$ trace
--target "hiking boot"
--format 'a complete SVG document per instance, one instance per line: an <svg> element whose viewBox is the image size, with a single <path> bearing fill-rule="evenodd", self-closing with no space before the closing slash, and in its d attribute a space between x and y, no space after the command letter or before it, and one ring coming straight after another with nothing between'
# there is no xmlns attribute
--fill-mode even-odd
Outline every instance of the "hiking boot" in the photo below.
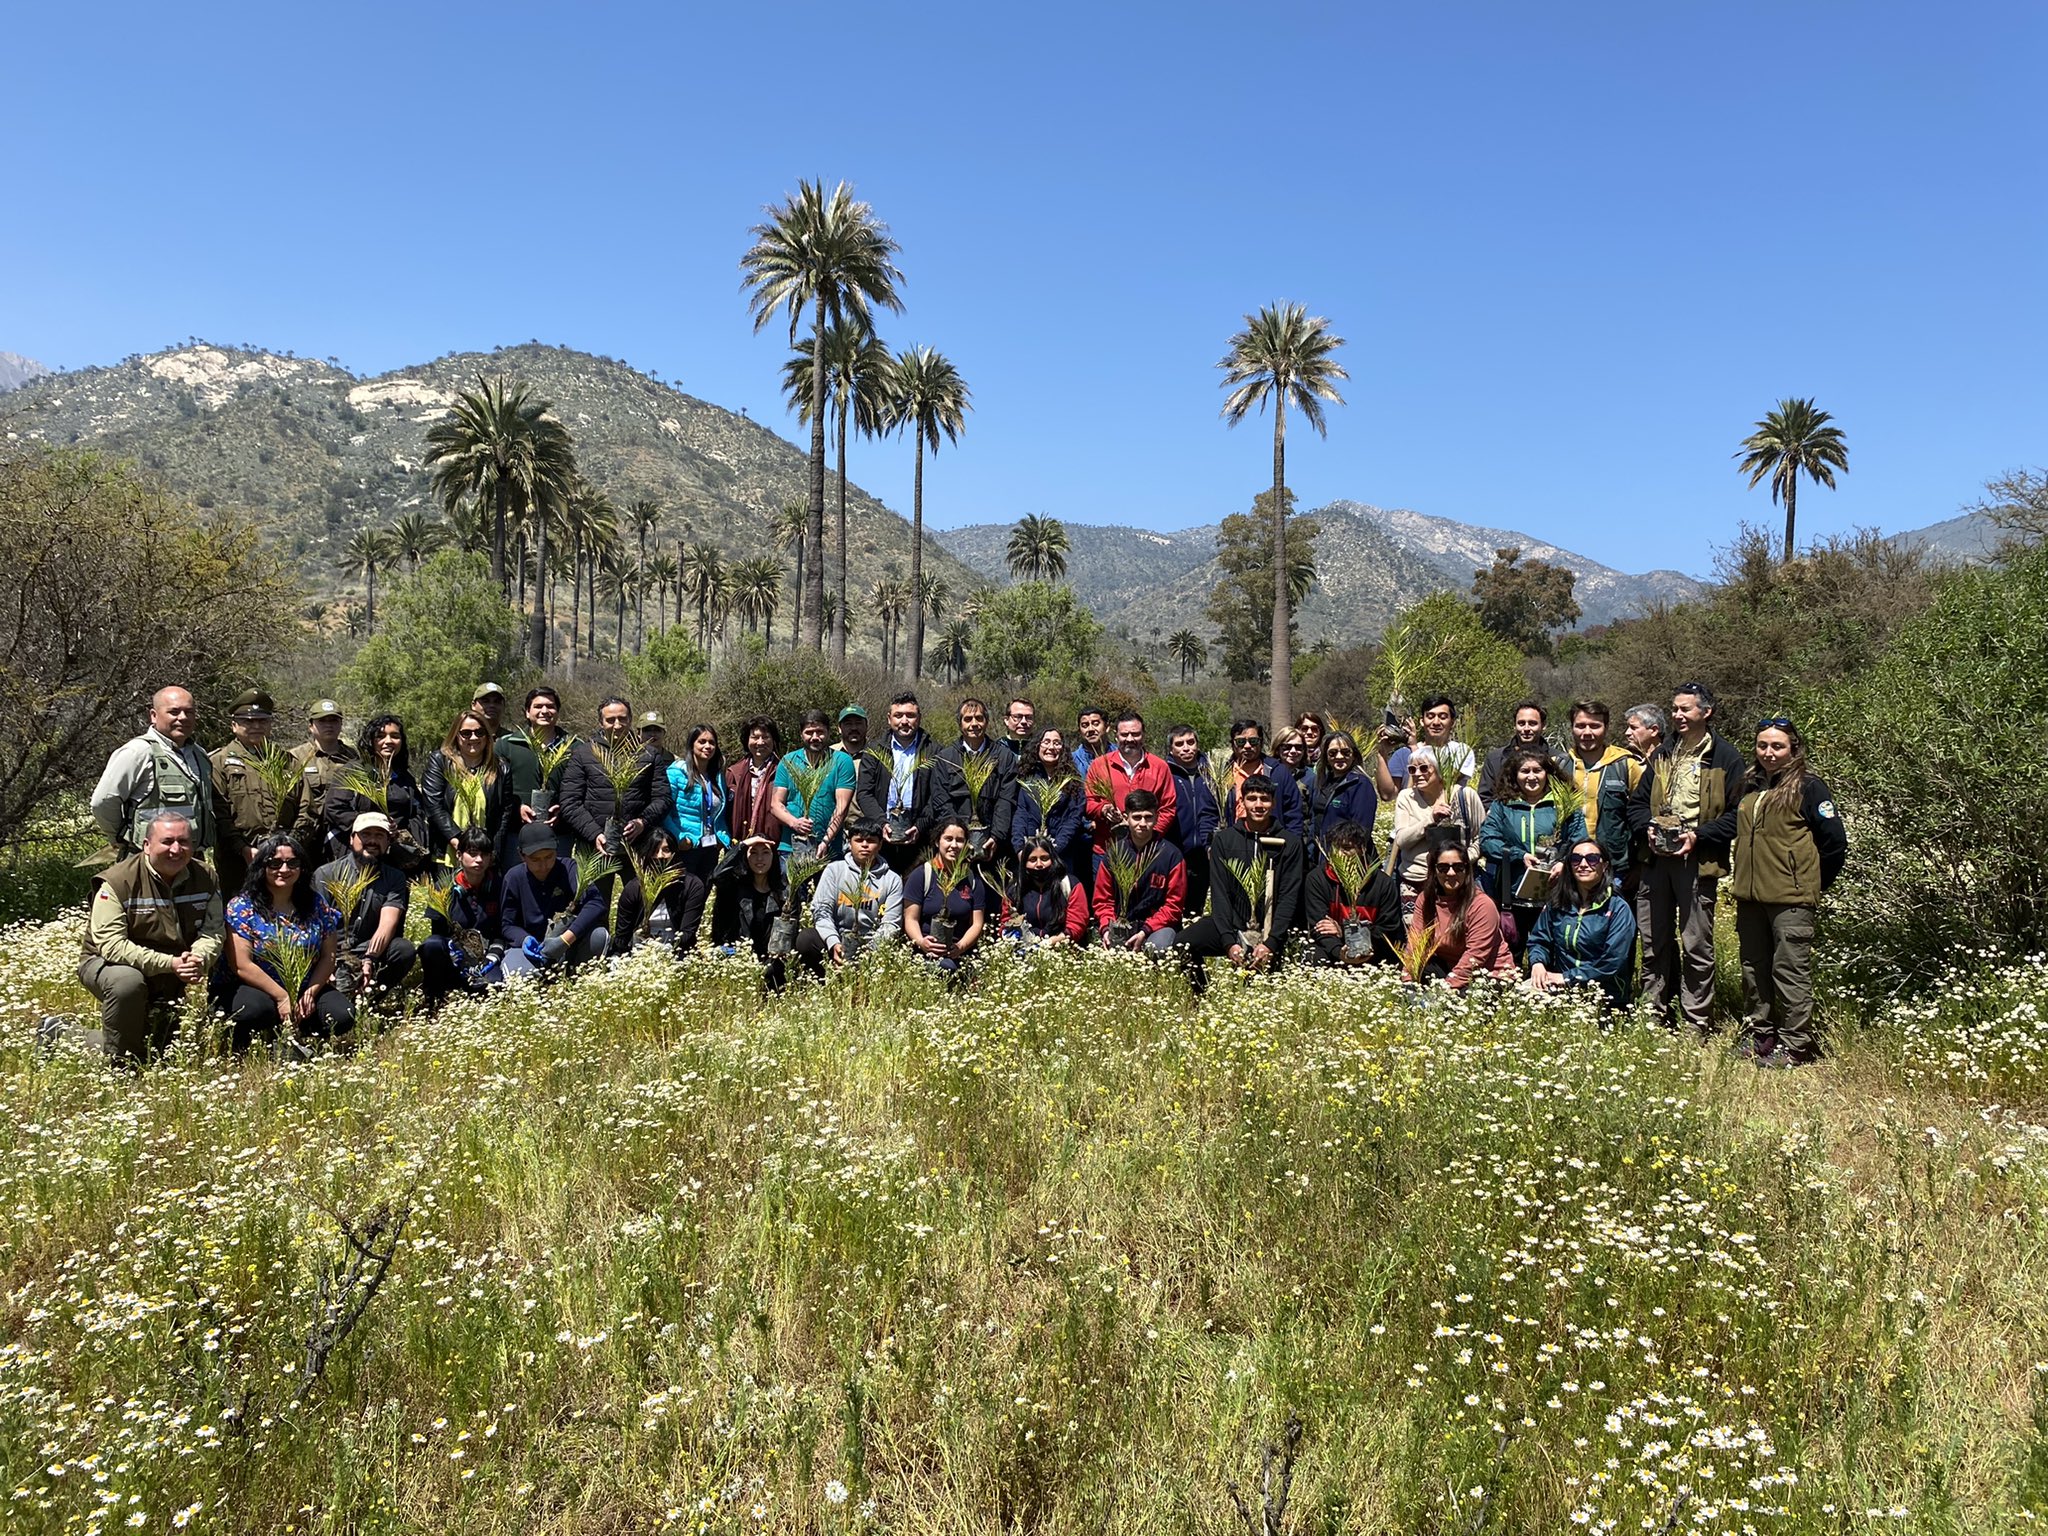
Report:
<svg viewBox="0 0 2048 1536"><path fill-rule="evenodd" d="M1761 1034L1746 1034L1739 1037L1731 1047L1731 1053L1739 1058L1754 1060L1772 1054L1779 1049L1774 1037Z"/></svg>
<svg viewBox="0 0 2048 1536"><path fill-rule="evenodd" d="M1765 1054L1761 1054L1756 1057L1754 1063L1757 1068L1770 1071L1791 1070L1807 1065L1810 1059L1797 1055L1782 1048L1776 1048Z"/></svg>

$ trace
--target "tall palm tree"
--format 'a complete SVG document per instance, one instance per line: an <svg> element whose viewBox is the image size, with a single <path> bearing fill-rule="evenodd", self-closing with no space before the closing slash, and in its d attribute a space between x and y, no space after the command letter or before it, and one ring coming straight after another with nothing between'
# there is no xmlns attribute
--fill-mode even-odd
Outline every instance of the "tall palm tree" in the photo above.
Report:
<svg viewBox="0 0 2048 1536"><path fill-rule="evenodd" d="M658 628L667 628L667 602L669 593L676 588L680 578L676 557L665 552L658 552L643 568L644 577L641 604L643 618L645 588L651 586L657 596L658 612ZM644 631L637 650L644 650Z"/></svg>
<svg viewBox="0 0 2048 1536"><path fill-rule="evenodd" d="M698 541L686 547L680 563L682 589L698 611L697 637L700 648L708 649L712 616L727 581L724 558L717 546L707 541Z"/></svg>
<svg viewBox="0 0 2048 1536"><path fill-rule="evenodd" d="M844 181L827 194L820 182L801 182L796 195L766 209L767 218L750 232L754 242L741 258L743 286L752 290L749 303L757 332L779 311L787 311L793 348L806 310L811 316L812 389L807 538L812 558L800 605L800 620L816 648L822 649L825 390L828 381L824 350L828 324L852 322L872 330L872 308L902 309L896 290L903 277L892 260L901 249L867 203L857 201Z"/></svg>
<svg viewBox="0 0 2048 1536"><path fill-rule="evenodd" d="M910 590L922 592L923 494L924 459L927 446L935 455L942 439L955 443L964 426L964 415L971 407L969 391L952 363L930 347L916 346L897 354L890 371L888 393L891 421L895 429L909 429L916 445ZM906 681L915 684L921 667L925 609L919 602L911 605Z"/></svg>
<svg viewBox="0 0 2048 1536"><path fill-rule="evenodd" d="M1181 679L1184 685L1194 673L1207 663L1207 646L1193 629L1183 628L1168 636L1167 649L1169 657L1180 663Z"/></svg>
<svg viewBox="0 0 2048 1536"><path fill-rule="evenodd" d="M948 684L957 684L966 673L972 630L971 624L964 618L955 618L946 627L941 636L941 658L946 670Z"/></svg>
<svg viewBox="0 0 2048 1536"><path fill-rule="evenodd" d="M878 436L888 428L887 391L891 357L886 346L870 327L844 323L827 328L823 356L836 433L837 457L836 582L840 611L844 611L847 588L847 450L849 423L865 437ZM815 388L810 351L798 349L784 366L784 391L792 409L808 424ZM832 629L835 658L844 660L848 635L842 625Z"/></svg>
<svg viewBox="0 0 2048 1536"><path fill-rule="evenodd" d="M1021 518L1009 538L1006 553L1006 566L1019 580L1056 581L1066 577L1070 542L1064 526L1058 519L1032 514Z"/></svg>
<svg viewBox="0 0 2048 1536"><path fill-rule="evenodd" d="M626 509L625 526L630 529L637 541L639 553L638 567L643 573L648 567L648 539L657 529L661 514L658 504L649 499L639 498L630 503ZM645 647L645 601L646 589L644 583L639 586L636 596L636 654Z"/></svg>
<svg viewBox="0 0 2048 1536"><path fill-rule="evenodd" d="M524 517L539 498L565 487L574 470L574 449L566 428L550 414L550 403L533 398L527 385L479 374L474 388L460 391L448 417L429 427L424 464L433 469L433 486L444 508L451 511L465 498L473 498L490 509L492 576L510 594L506 554L508 525Z"/></svg>
<svg viewBox="0 0 2048 1536"><path fill-rule="evenodd" d="M783 570L781 563L769 554L750 557L735 564L730 572L734 606L751 633L764 622L769 626L769 643L772 644L772 621L778 607Z"/></svg>
<svg viewBox="0 0 2048 1536"><path fill-rule="evenodd" d="M620 550L620 518L618 508L604 492L595 491L584 506L582 530L585 548L589 604L587 609L585 642L586 654L596 655L597 579L607 556L616 556Z"/></svg>
<svg viewBox="0 0 2048 1536"><path fill-rule="evenodd" d="M1817 409L1812 398L1789 398L1780 400L1774 410L1756 424L1756 430L1745 438L1736 456L1742 460L1738 470L1748 474L1751 488L1769 474L1773 502L1784 501L1786 520L1783 559L1789 563L1793 559L1797 484L1802 472L1818 484L1835 489L1835 471L1847 472L1846 441L1840 429L1830 425L1831 413Z"/></svg>
<svg viewBox="0 0 2048 1536"><path fill-rule="evenodd" d="M943 579L935 574L927 573L917 577L916 589L920 597L922 610L928 619L936 623L949 598L949 591Z"/></svg>
<svg viewBox="0 0 2048 1536"><path fill-rule="evenodd" d="M601 551L598 557L594 584L593 607L597 594L614 601L616 606L615 661L623 662L623 638L628 597L642 589L639 577L640 568L628 558L622 545L615 541Z"/></svg>
<svg viewBox="0 0 2048 1536"><path fill-rule="evenodd" d="M908 588L899 571L893 564L887 567L872 589L871 600L882 629L883 663L885 671L890 667L896 654L895 644L898 628L909 605Z"/></svg>
<svg viewBox="0 0 2048 1536"><path fill-rule="evenodd" d="M345 575L361 577L365 581L366 595L365 627L374 631L375 613L375 581L378 570L387 570L393 562L396 552L395 542L388 532L364 529L354 533L337 558L337 563Z"/></svg>
<svg viewBox="0 0 2048 1536"><path fill-rule="evenodd" d="M424 560L448 545L452 533L446 523L435 521L419 510L415 509L403 513L393 522L389 530L396 559L404 562L410 573L415 574Z"/></svg>
<svg viewBox="0 0 2048 1536"><path fill-rule="evenodd" d="M1245 316L1245 328L1232 337L1225 357L1216 365L1226 372L1224 387L1231 389L1221 414L1232 427L1270 400L1274 408L1273 482L1272 504L1275 596L1269 710L1275 731L1291 718L1290 602L1286 551L1285 432L1287 406L1292 403L1320 436L1327 434L1322 402L1344 403L1335 385L1349 376L1332 354L1344 341L1331 332L1327 319L1308 316L1303 305L1282 301Z"/></svg>
<svg viewBox="0 0 2048 1536"><path fill-rule="evenodd" d="M777 549L794 551L794 587L798 600L798 609L792 624L792 650L801 643L801 608L807 537L807 508L803 502L792 500L784 503L771 515L770 523L772 538Z"/></svg>

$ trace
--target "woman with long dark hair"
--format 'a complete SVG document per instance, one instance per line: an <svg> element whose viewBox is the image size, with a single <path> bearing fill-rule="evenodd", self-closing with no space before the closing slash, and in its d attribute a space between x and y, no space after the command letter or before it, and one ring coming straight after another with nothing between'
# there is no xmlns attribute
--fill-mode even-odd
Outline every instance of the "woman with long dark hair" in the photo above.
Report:
<svg viewBox="0 0 2048 1536"><path fill-rule="evenodd" d="M1808 769L1805 741L1789 717L1772 716L1759 722L1752 764L1737 807L1729 888L1736 901L1736 923L1745 997L1745 1017L1738 1048L1766 1068L1795 1068L1818 1059L1821 1045L1813 1024L1812 959L1820 900L1848 860L1847 834L1827 786Z"/></svg>
<svg viewBox="0 0 2048 1536"><path fill-rule="evenodd" d="M966 857L968 828L962 819L948 816L935 829L933 856L915 867L904 883L902 912L905 936L913 951L953 977L981 940L989 898L988 887Z"/></svg>
<svg viewBox="0 0 2048 1536"><path fill-rule="evenodd" d="M1302 787L1305 838L1313 843L1325 840L1337 825L1351 821L1370 830L1377 817L1379 796L1372 778L1364 771L1354 738L1347 732L1335 730L1322 739L1320 757Z"/></svg>
<svg viewBox="0 0 2048 1536"><path fill-rule="evenodd" d="M215 982L215 1004L227 1016L231 1048L242 1053L257 1038L276 1040L281 1029L297 1040L344 1037L353 1029L354 1013L349 999L332 984L342 918L313 882L314 863L291 833L278 833L260 843L244 885L226 907L227 946Z"/></svg>
<svg viewBox="0 0 2048 1536"><path fill-rule="evenodd" d="M1085 944L1091 919L1087 886L1074 880L1064 866L1052 841L1044 836L1027 837L1019 847L1017 875L1004 896L1000 927L1004 934L1032 944L1051 946Z"/></svg>
<svg viewBox="0 0 2048 1536"><path fill-rule="evenodd" d="M1408 926L1412 935L1428 929L1431 939L1431 954L1426 974L1462 991L1478 975L1516 976L1517 966L1502 934L1498 909L1474 879L1474 862L1467 843L1455 830L1438 830L1429 836L1427 848L1427 875Z"/></svg>
<svg viewBox="0 0 2048 1536"><path fill-rule="evenodd" d="M429 755L422 778L421 793L433 847L439 860L451 868L459 866L459 840L465 831L480 831L490 838L497 858L502 861L511 811L509 767L495 753L495 734L483 714L467 709L454 719L440 746Z"/></svg>
<svg viewBox="0 0 2048 1536"><path fill-rule="evenodd" d="M1550 892L1544 881L1565 873L1558 865L1562 850L1585 836L1584 814L1574 809L1562 822L1552 795L1553 766L1545 750L1518 747L1507 754L1500 765L1497 794L1482 825L1478 842L1486 867L1485 887L1501 911L1508 942L1518 958Z"/></svg>
<svg viewBox="0 0 2048 1536"><path fill-rule="evenodd" d="M711 725L701 723L691 726L685 735L684 750L666 768L672 803L666 827L681 851L684 866L708 884L716 873L724 849L731 841L728 817L729 791L717 732Z"/></svg>
<svg viewBox="0 0 2048 1536"><path fill-rule="evenodd" d="M356 816L372 810L386 816L391 825L391 847L384 861L407 874L419 872L432 862L424 797L410 767L408 741L403 723L395 714L374 715L363 727L358 740L359 761L340 782L329 787L322 797L322 817L333 849L345 852Z"/></svg>
<svg viewBox="0 0 2048 1536"><path fill-rule="evenodd" d="M775 842L764 836L749 836L733 846L712 882L712 945L749 951L764 967L764 981L770 990L779 991L785 983L788 957L795 947L794 908Z"/></svg>
<svg viewBox="0 0 2048 1536"><path fill-rule="evenodd" d="M1597 840L1582 833L1569 847L1563 877L1556 881L1551 896L1536 917L1527 944L1531 984L1541 991L1573 986L1599 986L1612 1006L1626 1007L1632 995L1635 964L1636 923L1630 904L1616 893L1605 852Z"/></svg>
<svg viewBox="0 0 2048 1536"><path fill-rule="evenodd" d="M1041 731L1017 766L1018 783L1010 835L1011 845L1021 849L1030 839L1042 837L1050 841L1061 864L1084 889L1092 881L1093 867L1092 845L1088 836L1083 781L1073 772L1072 759L1060 728L1048 727Z"/></svg>

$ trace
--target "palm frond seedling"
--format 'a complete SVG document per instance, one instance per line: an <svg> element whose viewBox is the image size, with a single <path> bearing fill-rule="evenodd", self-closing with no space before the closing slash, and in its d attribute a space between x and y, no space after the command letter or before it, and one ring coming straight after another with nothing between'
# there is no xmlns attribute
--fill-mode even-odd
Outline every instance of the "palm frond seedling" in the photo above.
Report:
<svg viewBox="0 0 2048 1536"><path fill-rule="evenodd" d="M341 928L344 933L352 933L363 899L379 875L378 864L347 859L342 861L338 870L324 885L323 892L341 918Z"/></svg>
<svg viewBox="0 0 2048 1536"><path fill-rule="evenodd" d="M894 806L888 812L888 823L899 839L908 832L913 820L909 804L916 774L929 767L932 758L922 746L899 766L893 746L886 744L869 749L866 755L878 764L891 787L888 799Z"/></svg>
<svg viewBox="0 0 2048 1536"><path fill-rule="evenodd" d="M482 774L472 769L459 758L451 755L446 761L445 771L453 793L453 819L457 827L466 832L483 828L487 819L487 790Z"/></svg>
<svg viewBox="0 0 2048 1536"><path fill-rule="evenodd" d="M1256 946L1266 942L1266 930L1270 923L1271 912L1270 907L1272 864L1262 853L1248 858L1227 857L1221 860L1226 872L1244 896L1249 914L1258 926L1239 930L1238 937L1247 954Z"/></svg>
<svg viewBox="0 0 2048 1536"><path fill-rule="evenodd" d="M391 774L389 767L381 764L352 766L343 772L342 779L343 787L373 804L379 812L388 815Z"/></svg>
<svg viewBox="0 0 2048 1536"><path fill-rule="evenodd" d="M1208 750L1205 755L1210 777L1213 784L1220 786L1225 780L1230 770L1234 755L1228 746L1219 746Z"/></svg>
<svg viewBox="0 0 2048 1536"><path fill-rule="evenodd" d="M1052 811L1070 791L1076 780L1072 774L1063 774L1056 778L1049 776L1024 778L1019 781L1021 789L1039 811L1041 828L1049 826Z"/></svg>
<svg viewBox="0 0 2048 1536"><path fill-rule="evenodd" d="M580 902L590 890L617 874L620 867L618 861L597 854L594 848L580 846L575 864L576 876L574 890L576 902Z"/></svg>
<svg viewBox="0 0 2048 1536"><path fill-rule="evenodd" d="M643 905L640 930L652 934L658 925L666 930L668 920L661 899L682 872L674 862L659 862L639 856L628 849L623 852L624 861L640 884Z"/></svg>
<svg viewBox="0 0 2048 1536"><path fill-rule="evenodd" d="M1461 743L1447 742L1438 752L1439 773L1447 795L1453 793L1458 786L1466 782L1473 776L1476 765L1476 755L1472 748Z"/></svg>
<svg viewBox="0 0 2048 1536"><path fill-rule="evenodd" d="M1127 841L1120 839L1111 843L1104 854L1104 866L1110 875L1116 919L1106 929L1104 937L1107 946L1115 948L1126 945L1135 929L1128 916L1132 899L1149 861Z"/></svg>
<svg viewBox="0 0 2048 1536"><path fill-rule="evenodd" d="M1371 926L1355 913L1371 875L1371 866L1356 849L1329 847L1324 856L1339 888L1345 913L1342 925L1342 954L1347 961L1361 960L1369 956L1371 948Z"/></svg>
<svg viewBox="0 0 2048 1536"><path fill-rule="evenodd" d="M962 936L950 909L950 901L973 872L965 857L956 860L950 868L941 867L936 864L930 865L932 882L940 897L938 908L927 925L934 937L941 937L943 942L954 943Z"/></svg>
<svg viewBox="0 0 2048 1536"><path fill-rule="evenodd" d="M1397 619L1382 636L1382 654L1389 681L1388 709L1399 719L1407 719L1407 694L1418 685L1429 669L1448 657L1451 645L1450 636L1438 630L1428 629L1413 615Z"/></svg>
<svg viewBox="0 0 2048 1536"><path fill-rule="evenodd" d="M1675 777L1675 760L1666 753L1651 768L1652 782L1651 804L1655 811L1648 835L1650 846L1659 854L1674 854L1681 842L1683 829L1678 817L1670 809Z"/></svg>
<svg viewBox="0 0 2048 1536"><path fill-rule="evenodd" d="M809 817L814 803L830 770L830 763L812 764L804 754L799 753L784 763L783 770L788 776L795 792L797 816ZM793 839L792 850L815 848L819 827L815 826L809 838Z"/></svg>
<svg viewBox="0 0 2048 1536"><path fill-rule="evenodd" d="M593 754L613 793L612 812L603 831L608 850L618 853L624 840L623 825L626 798L639 778L644 767L639 750L633 743L603 740L593 743Z"/></svg>
<svg viewBox="0 0 2048 1536"><path fill-rule="evenodd" d="M1545 799L1554 809L1556 816L1554 840L1561 842L1567 834L1567 825L1573 817L1582 814L1585 806L1585 796L1574 775L1568 771L1561 775L1552 775Z"/></svg>
<svg viewBox="0 0 2048 1536"><path fill-rule="evenodd" d="M411 882L409 889L411 905L439 917L445 922L450 920L454 893L453 878L444 879L421 877Z"/></svg>
<svg viewBox="0 0 2048 1536"><path fill-rule="evenodd" d="M813 846L812 851L791 852L785 871L786 884L792 900L802 905L804 919L808 921L808 893L828 862Z"/></svg>
<svg viewBox="0 0 2048 1536"><path fill-rule="evenodd" d="M970 855L980 853L987 845L992 830L982 820L981 802L983 793L994 774L997 766L994 748L986 748L980 753L961 753L960 771L968 792L969 813L968 846Z"/></svg>
<svg viewBox="0 0 2048 1536"><path fill-rule="evenodd" d="M1396 957L1405 978L1412 984L1420 984L1426 968L1436 949L1436 937L1434 925L1425 924L1408 930L1395 948Z"/></svg>
<svg viewBox="0 0 2048 1536"><path fill-rule="evenodd" d="M535 746L533 750L539 768L542 787L546 787L557 778L574 750L575 739L563 733L552 743L546 746Z"/></svg>
<svg viewBox="0 0 2048 1536"><path fill-rule="evenodd" d="M845 959L850 962L858 957L881 924L881 891L870 884L864 870L851 887L840 891L837 896L834 923L840 937Z"/></svg>
<svg viewBox="0 0 2048 1536"><path fill-rule="evenodd" d="M267 793L273 825L282 830L282 807L300 779L304 769L291 753L273 744L267 746L254 764L259 782Z"/></svg>
<svg viewBox="0 0 2048 1536"><path fill-rule="evenodd" d="M256 950L258 957L267 964L276 975L295 1009L305 992L319 953L319 945L306 939L277 931L259 943Z"/></svg>

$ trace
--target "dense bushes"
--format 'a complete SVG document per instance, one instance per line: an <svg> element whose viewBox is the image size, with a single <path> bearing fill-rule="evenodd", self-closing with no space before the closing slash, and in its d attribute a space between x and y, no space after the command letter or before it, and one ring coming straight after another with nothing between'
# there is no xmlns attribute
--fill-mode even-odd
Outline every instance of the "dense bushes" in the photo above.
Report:
<svg viewBox="0 0 2048 1536"><path fill-rule="evenodd" d="M1857 851L1831 910L1836 933L1852 942L1851 954L1881 954L1880 974L1925 975L1952 958L1958 945L2011 947L2023 953L2048 948L2048 637L2048 549L2038 546L2015 554L2004 568L1963 571L1941 578L1932 607L1906 623L1871 666L1812 682L1802 702L1815 760L1848 812Z"/></svg>
<svg viewBox="0 0 2048 1536"><path fill-rule="evenodd" d="M449 550L431 557L415 575L397 583L387 601L379 632L366 643L344 676L343 686L350 702L400 714L415 733L430 733L434 743L483 681L494 680L516 697L533 671L522 656L521 620L491 578L483 556Z"/></svg>

